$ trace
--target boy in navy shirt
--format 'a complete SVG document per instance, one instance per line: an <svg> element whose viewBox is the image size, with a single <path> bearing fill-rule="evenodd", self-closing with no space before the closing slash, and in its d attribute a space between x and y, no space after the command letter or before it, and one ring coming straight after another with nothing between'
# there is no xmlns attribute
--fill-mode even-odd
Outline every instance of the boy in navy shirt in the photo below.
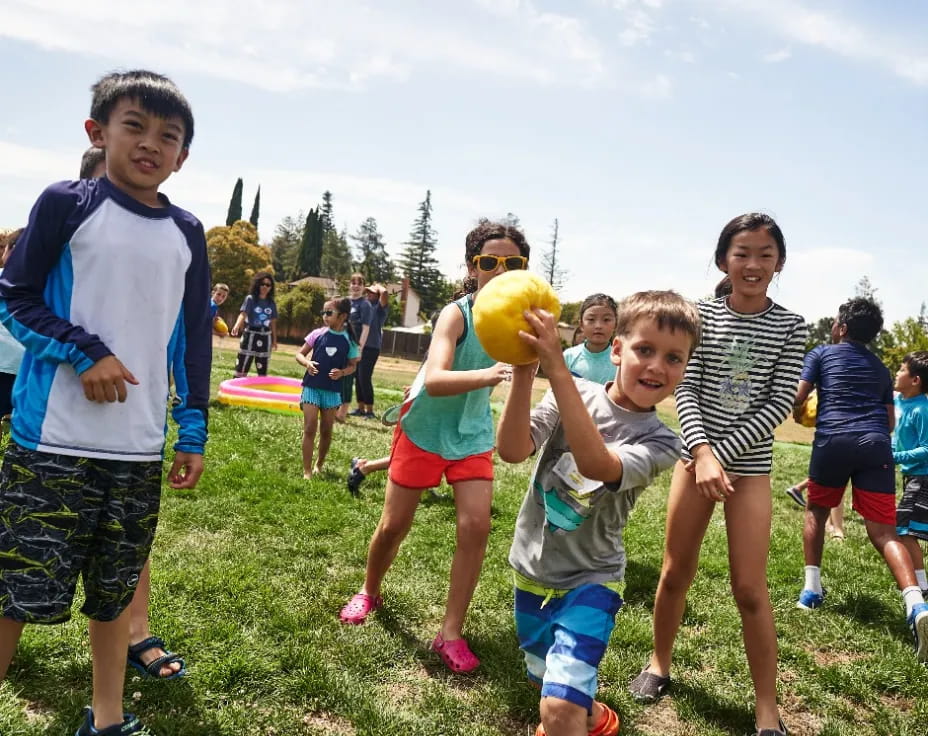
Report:
<svg viewBox="0 0 928 736"><path fill-rule="evenodd" d="M105 150L106 177L53 184L38 198L18 246L0 279L0 319L27 350L15 387L11 439L0 472L0 550L6 562L0 571L0 677L5 675L25 623L56 623L68 620L77 577L82 575L94 667L93 700L77 736L126 736L144 731L138 720L121 708L128 641L128 607L153 540L159 507L169 369L173 376L177 400L172 412L180 428L168 481L176 488L194 488L203 470L202 456L207 433L210 364L209 273L203 228L195 216L171 204L158 187L186 161L194 130L190 106L171 80L147 71L108 74L94 85L90 119L84 124L92 145Z"/></svg>
<svg viewBox="0 0 928 736"><path fill-rule="evenodd" d="M808 496L803 539L805 562L805 583L797 604L799 608L811 610L821 606L826 595L820 579L825 524L831 508L841 504L847 481L851 480L853 507L864 519L869 539L884 558L905 600L907 620L914 637L917 656L920 661L928 661L928 610L916 581L911 557L896 533L895 476L890 434L894 426L893 383L889 371L866 346L879 332L884 322L880 308L872 299L854 298L841 305L832 328L832 344L815 347L806 357L795 403L797 413L813 388L819 393L815 438L810 462Z"/></svg>

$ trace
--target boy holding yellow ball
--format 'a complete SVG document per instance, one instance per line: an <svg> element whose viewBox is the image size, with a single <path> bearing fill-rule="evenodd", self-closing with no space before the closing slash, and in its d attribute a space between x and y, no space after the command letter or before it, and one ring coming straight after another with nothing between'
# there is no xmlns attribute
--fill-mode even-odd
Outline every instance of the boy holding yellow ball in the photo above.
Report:
<svg viewBox="0 0 928 736"><path fill-rule="evenodd" d="M552 388L533 410L530 405L535 364L516 366L497 432L497 450L502 460L518 464L540 449L540 455L519 514L509 560L515 571L515 621L529 679L541 688L541 722L535 735L613 736L619 732L619 717L605 704L595 701L597 675L622 599L626 558L621 535L637 498L660 472L672 466L680 456L680 439L658 419L654 406L672 394L700 337L700 322L696 307L672 291L647 291L631 295L619 305L615 337L610 350L616 378L605 386L573 378L564 361L555 318L543 309L525 313L533 334L520 332L520 339L535 352Z"/></svg>

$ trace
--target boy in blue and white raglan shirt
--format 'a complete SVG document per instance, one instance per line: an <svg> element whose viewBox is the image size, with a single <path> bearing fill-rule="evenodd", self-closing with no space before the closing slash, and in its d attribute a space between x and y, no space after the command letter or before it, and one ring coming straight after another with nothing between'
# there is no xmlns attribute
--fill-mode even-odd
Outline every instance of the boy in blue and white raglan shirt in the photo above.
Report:
<svg viewBox="0 0 928 736"><path fill-rule="evenodd" d="M0 474L0 604L0 678L4 677L25 623L56 623L68 620L77 576L82 574L95 674L93 701L76 736L141 734L144 727L121 707L128 643L128 607L153 540L159 507L169 374L173 375L177 400L172 412L179 427L169 482L176 488L194 488L203 468L211 356L209 302L210 279L203 228L195 216L171 204L157 189L185 161L194 130L190 106L170 79L145 71L108 74L94 85L90 119L84 124L92 145L105 150L107 172L104 178L52 184L37 200L21 238L0 279L0 320L27 349L13 392L12 438Z"/></svg>

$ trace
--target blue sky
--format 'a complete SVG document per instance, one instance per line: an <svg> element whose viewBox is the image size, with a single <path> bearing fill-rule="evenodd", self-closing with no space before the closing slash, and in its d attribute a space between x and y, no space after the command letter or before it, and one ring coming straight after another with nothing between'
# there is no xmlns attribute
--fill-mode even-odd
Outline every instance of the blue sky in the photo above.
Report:
<svg viewBox="0 0 928 736"><path fill-rule="evenodd" d="M173 201L197 214L207 227L223 223L234 180L244 177L246 214L258 183L262 186L261 238L269 242L279 219L315 205L326 188L333 192L337 223L353 232L366 216L376 217L392 255L399 254L425 190L431 188L442 269L451 277L463 275L463 237L478 217L517 213L533 246L536 266L557 217L569 280L561 295L570 301L599 290L619 296L644 288L674 288L691 298L706 295L720 276L710 262L719 231L728 218L758 209L776 216L787 238L788 262L770 296L812 320L832 314L865 274L877 288L890 322L915 314L928 295L928 258L921 240L928 232L928 3L857 0L490 0L358 2L163 0L158 4L0 0L0 63L5 71L0 139L0 228L18 225L47 182L76 177L91 82L111 69L147 67L172 76L192 103L197 127L189 161L163 188Z"/></svg>

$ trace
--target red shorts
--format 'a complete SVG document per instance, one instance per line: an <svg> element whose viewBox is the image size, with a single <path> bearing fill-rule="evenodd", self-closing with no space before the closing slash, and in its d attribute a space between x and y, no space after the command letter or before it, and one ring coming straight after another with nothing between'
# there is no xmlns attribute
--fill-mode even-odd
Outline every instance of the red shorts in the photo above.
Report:
<svg viewBox="0 0 928 736"><path fill-rule="evenodd" d="M482 453L455 460L449 460L420 448L412 442L398 424L394 433L389 470L389 478L398 485L413 489L425 489L437 487L441 482L443 474L449 484L471 480L493 480L493 467L492 450Z"/></svg>
<svg viewBox="0 0 928 736"><path fill-rule="evenodd" d="M869 491L852 486L852 508L856 511L866 520L881 524L896 525L896 513L895 494ZM830 508L834 508L841 504L845 490L845 486L837 487L825 486L810 480L808 488L808 504Z"/></svg>

